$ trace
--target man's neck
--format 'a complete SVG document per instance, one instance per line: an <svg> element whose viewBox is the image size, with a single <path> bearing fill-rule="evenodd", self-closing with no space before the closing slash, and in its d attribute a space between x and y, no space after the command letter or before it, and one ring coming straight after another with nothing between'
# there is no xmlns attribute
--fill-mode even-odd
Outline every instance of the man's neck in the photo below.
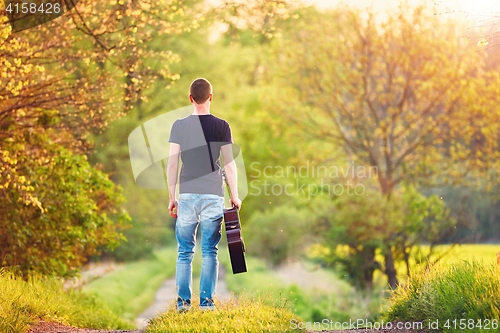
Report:
<svg viewBox="0 0 500 333"><path fill-rule="evenodd" d="M210 114L210 108L208 106L202 105L197 105L199 106L194 106L193 116L194 115L206 115Z"/></svg>

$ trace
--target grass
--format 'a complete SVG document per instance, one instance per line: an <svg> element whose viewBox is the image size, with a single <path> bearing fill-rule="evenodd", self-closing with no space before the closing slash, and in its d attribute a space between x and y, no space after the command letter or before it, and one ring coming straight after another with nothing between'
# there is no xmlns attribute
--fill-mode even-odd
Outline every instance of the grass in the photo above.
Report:
<svg viewBox="0 0 500 333"><path fill-rule="evenodd" d="M112 329L123 329L131 327L115 315L103 304L94 297L84 294L76 290L64 291L61 282L51 278L45 278L38 276L32 276L27 282L5 270L0 270L0 333L23 333L29 329L29 325L40 320L55 322L78 327Z"/></svg>
<svg viewBox="0 0 500 333"><path fill-rule="evenodd" d="M333 273L323 269L318 270L314 275L316 279L323 281L324 287L319 289L300 287L296 284L285 283L277 273L267 267L263 260L250 256L246 257L248 272L234 275L231 272L228 251L221 247L219 257L221 264L225 266L227 272L226 279L229 290L233 292L239 297L243 295L255 295L255 297L262 297L266 305L273 306L284 306L295 314L307 321L313 322L328 319L341 322L351 319L366 318L374 319L379 315L382 300L381 294L376 291L371 295L363 295Z"/></svg>
<svg viewBox="0 0 500 333"><path fill-rule="evenodd" d="M163 249L155 252L155 259L143 260L126 264L100 278L93 281L84 287L84 292L92 295L96 295L104 300L114 314L123 318L131 322L154 300L155 294L165 279L172 277L175 273L176 249L172 247Z"/></svg>
<svg viewBox="0 0 500 333"><path fill-rule="evenodd" d="M387 320L414 321L423 321L425 328L431 322L439 323L438 328L446 332L500 332L500 268L494 263L486 264L480 261L472 260L451 264L447 267L434 267L427 272L416 274L412 276L407 285L400 287L395 291L391 306L386 314Z"/></svg>
<svg viewBox="0 0 500 333"><path fill-rule="evenodd" d="M374 318L365 315L366 308L359 301L360 295L331 272L320 271L315 279L323 280L328 289L316 290L285 283L277 273L267 268L262 259L247 257L248 273L232 275L226 245L221 243L219 252L221 264L225 266L227 273L226 278L229 289L237 294L237 298L218 305L218 310L213 312L201 312L195 305L190 312L181 314L171 310L154 319L148 328L147 332L261 332L265 331L280 332L296 331L291 322L319 321L325 318L336 321L360 318ZM126 264L122 267L89 284L83 292L76 290L64 291L61 282L51 278L31 277L27 282L4 270L0 272L0 333L25 333L30 324L40 319L78 327L109 329L121 329L132 328L131 324L120 318L132 320L151 302L157 289L165 279L174 276L176 252L175 248L168 248L157 252L155 259ZM456 325L450 320L448 332L461 332L460 318L476 325L468 332L500 332L498 326L476 327L480 320L500 318L500 270L495 263L499 245L463 245L455 248L453 252L428 272L415 273L408 283L395 290L389 309L384 314L384 320L419 321L439 320L440 325L445 325L447 320L457 319ZM194 276L199 276L200 256L198 250L193 264ZM101 302L102 298L107 300L106 305Z"/></svg>
<svg viewBox="0 0 500 333"><path fill-rule="evenodd" d="M213 333L226 332L296 332L301 330L292 327L292 323L302 322L302 320L283 306L276 307L267 305L268 301L259 297L255 298L243 297L219 304L216 311L204 311L199 309L196 305L192 307L190 311L183 313L179 313L174 309L169 310L161 315L152 320L146 330L147 333L157 333L170 332L174 333L183 332L209 332Z"/></svg>

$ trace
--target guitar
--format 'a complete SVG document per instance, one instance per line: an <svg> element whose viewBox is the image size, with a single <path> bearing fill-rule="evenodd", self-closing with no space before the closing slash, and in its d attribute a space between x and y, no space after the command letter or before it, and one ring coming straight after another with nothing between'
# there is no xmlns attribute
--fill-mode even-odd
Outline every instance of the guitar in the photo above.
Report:
<svg viewBox="0 0 500 333"><path fill-rule="evenodd" d="M241 223L240 222L238 209L235 207L224 209L223 212L228 246L233 274L247 272L245 257L245 246L242 237ZM230 189L226 181L226 176L224 170L225 169L221 169L223 180L227 187L230 194Z"/></svg>

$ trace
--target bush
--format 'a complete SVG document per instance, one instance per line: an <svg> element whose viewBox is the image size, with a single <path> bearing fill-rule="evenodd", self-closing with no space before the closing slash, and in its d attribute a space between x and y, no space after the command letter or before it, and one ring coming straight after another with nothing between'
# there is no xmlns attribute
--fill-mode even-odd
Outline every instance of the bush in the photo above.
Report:
<svg viewBox="0 0 500 333"><path fill-rule="evenodd" d="M291 257L300 255L307 244L307 239L305 233L310 225L311 220L310 213L304 209L301 210L294 207L284 206L279 206L266 213L258 212L254 213L248 222L244 227L244 236L249 245L248 248L249 254L255 255L274 265L279 265Z"/></svg>
<svg viewBox="0 0 500 333"><path fill-rule="evenodd" d="M130 218L121 206L125 199L121 192L121 188L114 184L106 174L91 166L84 155L74 154L69 150L50 142L46 136L31 135L26 138L23 144L18 143L4 144L0 149L0 258L2 266L12 266L25 274L33 272L63 276L70 276L75 274L89 256L96 254L100 246L116 247L123 238L121 231Z"/></svg>
<svg viewBox="0 0 500 333"><path fill-rule="evenodd" d="M113 250L104 248L101 257L113 259L120 262L125 262L134 261L142 259L150 259L154 257L153 251L154 249L154 244L148 240L148 231L146 227L135 219L132 219L132 227L124 231L123 233L127 241L122 241L118 247Z"/></svg>
<svg viewBox="0 0 500 333"><path fill-rule="evenodd" d="M460 320L470 326L466 326L467 332L500 332L499 326L500 310L500 269L495 265L486 265L476 261L464 261L444 269L434 269L413 276L406 286L401 286L395 290L391 306L385 315L389 321L424 321L424 327L429 327L427 323L439 321L439 329L444 329L448 332L464 332L464 327L460 328ZM486 322L496 320L496 325L493 321L486 327ZM483 328L479 327L482 322Z"/></svg>

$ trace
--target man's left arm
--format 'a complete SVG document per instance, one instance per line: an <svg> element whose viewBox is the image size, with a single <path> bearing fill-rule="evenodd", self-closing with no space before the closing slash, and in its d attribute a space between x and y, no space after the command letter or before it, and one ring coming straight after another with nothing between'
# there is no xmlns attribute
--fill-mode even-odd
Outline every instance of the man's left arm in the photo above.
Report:
<svg viewBox="0 0 500 333"><path fill-rule="evenodd" d="M180 153L180 145L176 143L170 142L170 150L169 157L167 165L167 179L169 194L169 207L168 205L169 212L172 217L177 217L177 210L176 189L178 177L178 173Z"/></svg>

